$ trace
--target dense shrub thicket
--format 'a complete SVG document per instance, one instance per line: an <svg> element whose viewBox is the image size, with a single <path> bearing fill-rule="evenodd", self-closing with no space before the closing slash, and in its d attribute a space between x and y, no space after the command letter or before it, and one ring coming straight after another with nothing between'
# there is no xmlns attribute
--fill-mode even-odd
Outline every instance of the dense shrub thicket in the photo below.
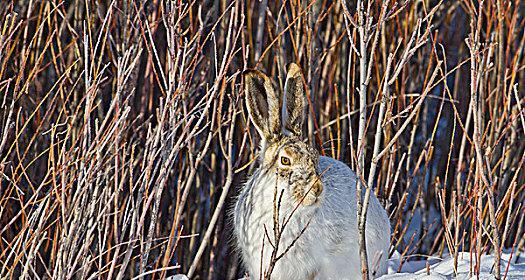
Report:
<svg viewBox="0 0 525 280"><path fill-rule="evenodd" d="M361 0L262 1L248 0L220 1L94 1L23 0L0 1L0 119L0 277L39 279L103 278L107 279L160 278L177 273L188 273L199 279L229 279L243 276L232 239L230 211L239 189L257 164L258 137L250 124L243 101L242 71L249 68L260 69L276 80L276 87L282 89L286 65L292 61L301 65L308 102L307 136L323 153L345 162L361 176L363 187L372 187L391 216L393 245L405 258L470 251L474 260L482 253L524 250L525 151L525 2L518 0L462 1Z"/></svg>

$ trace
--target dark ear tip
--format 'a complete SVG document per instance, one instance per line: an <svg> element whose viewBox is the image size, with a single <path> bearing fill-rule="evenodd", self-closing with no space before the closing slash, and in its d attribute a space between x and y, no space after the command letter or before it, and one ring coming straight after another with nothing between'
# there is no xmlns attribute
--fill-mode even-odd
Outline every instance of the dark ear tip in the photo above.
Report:
<svg viewBox="0 0 525 280"><path fill-rule="evenodd" d="M257 70L253 69L247 69L243 71L242 70L242 75L245 76L255 72L259 72Z"/></svg>
<svg viewBox="0 0 525 280"><path fill-rule="evenodd" d="M243 77L246 77L251 76L249 77L256 76L263 76L265 75L261 72L257 70L253 69L247 69L243 71L242 74Z"/></svg>
<svg viewBox="0 0 525 280"><path fill-rule="evenodd" d="M268 77L263 73L257 70L249 69L242 72L243 80L245 84L248 82L254 82L258 84L260 83L261 84L265 83L268 79Z"/></svg>

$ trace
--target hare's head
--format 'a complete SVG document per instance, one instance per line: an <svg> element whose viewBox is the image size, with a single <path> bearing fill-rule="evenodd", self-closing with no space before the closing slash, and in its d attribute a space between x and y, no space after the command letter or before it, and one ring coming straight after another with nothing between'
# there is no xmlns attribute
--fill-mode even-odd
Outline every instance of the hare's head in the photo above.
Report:
<svg viewBox="0 0 525 280"><path fill-rule="evenodd" d="M312 205L318 202L322 194L323 188L318 168L319 154L316 149L302 141L302 128L305 116L306 99L304 94L300 70L296 64L291 64L286 78L284 96L274 89L272 82L266 75L258 71L250 70L245 72L244 77L246 103L250 117L254 125L262 137L263 142L261 154L261 162L263 170L276 173L279 184L285 184L285 188L289 190L290 195L298 202L304 205Z"/></svg>

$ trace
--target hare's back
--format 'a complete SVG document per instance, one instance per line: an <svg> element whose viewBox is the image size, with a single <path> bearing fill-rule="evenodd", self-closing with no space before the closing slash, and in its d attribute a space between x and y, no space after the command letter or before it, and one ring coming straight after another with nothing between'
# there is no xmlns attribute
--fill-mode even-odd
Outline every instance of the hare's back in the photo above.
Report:
<svg viewBox="0 0 525 280"><path fill-rule="evenodd" d="M332 193L346 193L351 192L355 195L356 184L357 178L356 174L344 163L330 157L320 156L319 163L319 171L322 175L322 181L326 191Z"/></svg>
<svg viewBox="0 0 525 280"><path fill-rule="evenodd" d="M357 176L346 164L333 158L321 156L319 162L319 171L322 175L323 189L325 193L324 202L325 210L337 212L342 211L351 211L353 214L357 207L356 198L356 188ZM375 218L367 223L376 223L380 224L388 222L388 217L386 212L373 192L372 191L368 211L369 215ZM362 190L362 195L365 195L365 187ZM347 212L344 216L348 216ZM355 216L351 216L352 220Z"/></svg>

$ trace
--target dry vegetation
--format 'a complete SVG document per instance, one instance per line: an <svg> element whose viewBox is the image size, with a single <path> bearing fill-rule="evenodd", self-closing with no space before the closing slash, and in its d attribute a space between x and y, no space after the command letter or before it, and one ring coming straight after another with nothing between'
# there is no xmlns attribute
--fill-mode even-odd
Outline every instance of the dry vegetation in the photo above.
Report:
<svg viewBox="0 0 525 280"><path fill-rule="evenodd" d="M483 252L524 251L525 153L525 2L520 0L452 1L403 0L377 1L254 1L93 1L95 0L0 1L0 250L0 278L51 279L91 278L122 279L137 278L158 279L177 273L189 273L200 279L229 279L243 276L231 238L230 210L239 188L256 165L258 136L251 127L243 101L241 74L244 69L257 68L278 79L291 61L301 65L309 103L307 130L310 139L323 153L348 163L363 178L360 187L375 191L391 216L393 248L407 258L470 251L473 261ZM504 276L506 268L495 265L494 273ZM367 194L361 199L366 206Z"/></svg>

